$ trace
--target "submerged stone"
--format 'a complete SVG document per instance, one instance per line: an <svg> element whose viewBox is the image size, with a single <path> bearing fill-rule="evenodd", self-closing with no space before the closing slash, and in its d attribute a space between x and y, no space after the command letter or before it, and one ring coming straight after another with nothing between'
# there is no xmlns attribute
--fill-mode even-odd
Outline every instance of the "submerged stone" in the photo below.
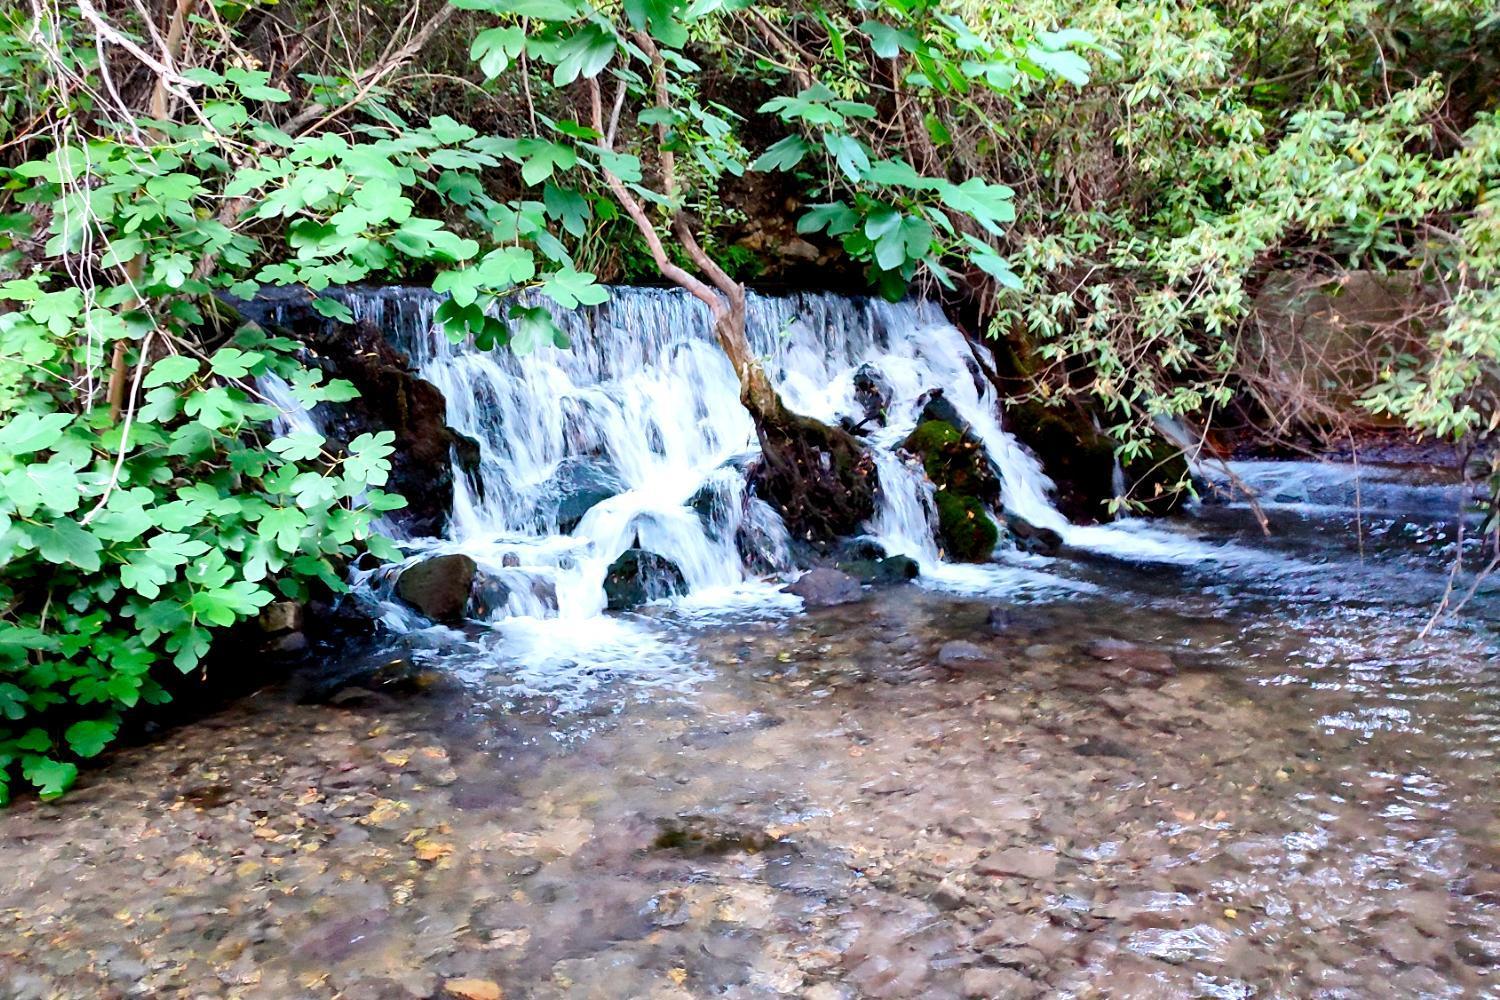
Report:
<svg viewBox="0 0 1500 1000"><path fill-rule="evenodd" d="M859 581L847 573L831 568L816 568L802 575L799 579L782 590L800 597L808 608L828 607L860 601L865 595Z"/></svg>
<svg viewBox="0 0 1500 1000"><path fill-rule="evenodd" d="M656 600L685 593L687 588L685 579L679 567L664 556L639 548L627 549L610 567L605 576L604 585L608 609L616 611L625 610Z"/></svg>
<svg viewBox="0 0 1500 1000"><path fill-rule="evenodd" d="M410 566L403 571L397 580L396 595L432 621L452 623L463 619L477 570L474 560L465 555L456 553L436 556Z"/></svg>

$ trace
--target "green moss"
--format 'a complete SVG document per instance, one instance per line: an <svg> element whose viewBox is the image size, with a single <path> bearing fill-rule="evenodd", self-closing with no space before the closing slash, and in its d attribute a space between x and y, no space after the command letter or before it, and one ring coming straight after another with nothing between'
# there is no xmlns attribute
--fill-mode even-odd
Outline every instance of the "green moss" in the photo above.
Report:
<svg viewBox="0 0 1500 1000"><path fill-rule="evenodd" d="M998 530L983 505L977 498L940 489L936 496L939 524L939 533L946 555L951 559L970 562L984 562L989 560L998 540Z"/></svg>
<svg viewBox="0 0 1500 1000"><path fill-rule="evenodd" d="M982 445L950 423L940 420L927 420L917 426L902 445L905 449L921 457L927 478L940 489L978 497L991 503L999 501L999 483L992 470Z"/></svg>

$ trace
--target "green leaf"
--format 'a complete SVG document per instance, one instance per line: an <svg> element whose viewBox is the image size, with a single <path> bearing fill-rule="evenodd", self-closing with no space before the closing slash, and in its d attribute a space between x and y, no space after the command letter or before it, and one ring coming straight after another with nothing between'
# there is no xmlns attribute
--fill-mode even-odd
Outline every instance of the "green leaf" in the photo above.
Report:
<svg viewBox="0 0 1500 1000"><path fill-rule="evenodd" d="M34 756L29 755L22 758L22 775L37 788L41 799L50 800L58 798L72 786L77 776L77 767L71 763L60 762L48 757Z"/></svg>
<svg viewBox="0 0 1500 1000"><path fill-rule="evenodd" d="M797 221L797 232L804 235L826 230L830 236L841 236L854 230L859 220L857 213L849 206L841 201L827 204L815 205Z"/></svg>
<svg viewBox="0 0 1500 1000"><path fill-rule="evenodd" d="M860 24L860 29L870 38L873 51L882 59L896 59L902 51L911 52L917 51L921 44L919 39L910 30L894 28L878 22L867 20Z"/></svg>
<svg viewBox="0 0 1500 1000"><path fill-rule="evenodd" d="M838 166L849 180L858 183L870 166L870 159L863 143L851 136L832 132L824 132L823 137L825 148L834 156Z"/></svg>
<svg viewBox="0 0 1500 1000"><path fill-rule="evenodd" d="M775 170L785 171L791 169L801 162L811 147L800 135L790 135L769 147L751 164L750 169L757 172L767 172Z"/></svg>
<svg viewBox="0 0 1500 1000"><path fill-rule="evenodd" d="M492 79L503 74L512 61L518 57L525 45L525 32L518 26L489 28L476 36L471 46L470 57L478 62L479 67L486 77Z"/></svg>
<svg viewBox="0 0 1500 1000"><path fill-rule="evenodd" d="M74 419L69 413L55 413L37 414L24 412L11 417L0 429L0 455L18 457L52 447L61 439L66 428Z"/></svg>
<svg viewBox="0 0 1500 1000"><path fill-rule="evenodd" d="M214 374L227 378L243 378L250 374L252 369L263 360L264 356L259 353L242 351L233 347L222 347L210 358L210 367Z"/></svg>
<svg viewBox="0 0 1500 1000"><path fill-rule="evenodd" d="M155 362L144 377L142 383L145 388L153 388L164 385L175 385L181 383L198 372L201 363L196 359L183 355L172 355Z"/></svg>
<svg viewBox="0 0 1500 1000"><path fill-rule="evenodd" d="M52 563L60 565L69 564L89 573L96 572L101 568L100 554L102 547L100 540L76 522L65 517L46 524L27 526L27 532L43 558Z"/></svg>
<svg viewBox="0 0 1500 1000"><path fill-rule="evenodd" d="M565 39L558 47L555 54L556 61L553 72L553 85L562 87L581 77L587 79L597 76L612 60L619 45L614 35L596 22L589 22Z"/></svg>
<svg viewBox="0 0 1500 1000"><path fill-rule="evenodd" d="M567 339L545 308L513 305L508 314L511 327L510 347L518 354L526 354L545 344L553 344L559 347L567 347Z"/></svg>
<svg viewBox="0 0 1500 1000"><path fill-rule="evenodd" d="M93 757L100 753L108 743L114 739L118 729L118 721L99 720L95 721L78 721L65 730L64 738L74 753L83 758Z"/></svg>
<svg viewBox="0 0 1500 1000"><path fill-rule="evenodd" d="M676 15L682 4L669 0L624 0L624 10L633 29L648 31L650 35L665 46L677 48L685 44L688 38L687 30L677 19Z"/></svg>
<svg viewBox="0 0 1500 1000"><path fill-rule="evenodd" d="M572 309L582 305L598 305L608 300L608 292L596 282L595 275L590 272L580 272L570 267L565 267L545 277L540 290L564 309Z"/></svg>

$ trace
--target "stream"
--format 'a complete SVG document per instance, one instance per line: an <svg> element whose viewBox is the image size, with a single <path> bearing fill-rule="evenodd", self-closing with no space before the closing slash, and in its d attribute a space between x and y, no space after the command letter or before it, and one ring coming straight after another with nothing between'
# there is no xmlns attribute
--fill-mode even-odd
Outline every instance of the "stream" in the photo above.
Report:
<svg viewBox="0 0 1500 1000"><path fill-rule="evenodd" d="M1262 540L1244 505L1209 506L1150 530L1223 555L1183 566L1078 553L1026 568L992 625L988 600L912 585L871 592L864 602L803 614L757 612L705 622L667 604L627 618L634 627L671 634L652 680L604 678L584 693L527 692L523 666L456 667L439 629L411 632L388 655L408 664L399 682L350 685L311 705L298 685L272 688L112 760L60 804L19 803L0 822L0 976L7 997L432 997L468 979L497 983L508 997L1494 996L1500 945L1500 792L1494 779L1500 695L1494 590L1421 636L1445 582L1454 491L1366 468L1365 510L1351 509L1349 468L1264 463L1239 469L1266 488L1274 535Z"/></svg>
<svg viewBox="0 0 1500 1000"><path fill-rule="evenodd" d="M572 324L575 349L529 361L459 349L428 337L433 299L380 293L357 302L449 397L451 423L480 443L480 469L461 481L447 538L401 540L414 563L435 553L467 553L507 594L461 626L432 625L392 598L393 568L356 573L357 597L385 620L385 639L107 757L60 803L21 800L0 816L0 998L557 998L1500 997L1500 589L1482 581L1459 614L1433 619L1446 591L1462 598L1474 581L1450 574L1464 490L1434 469L1285 462L1236 463L1233 477L1258 492L1272 531L1264 535L1244 498L1209 499L1170 519L1073 526L1052 508L1041 466L1002 429L985 369L941 317L921 307L815 297L754 300L756 334L783 393L800 410L834 420L858 405L851 378L873 364L888 390L887 423L871 434L884 489L871 538L921 565L916 582L866 589L858 602L812 610L784 591L796 548L773 512L747 493L740 467L754 437L722 357L705 350L702 319L675 293L642 290ZM948 564L933 541L932 485L896 452L932 387L942 388L996 466L1006 510L1063 537L1061 553L1045 557L1002 545L988 564ZM623 550L641 546L673 560L687 592L608 614L600 580ZM560 515L558 478L585 456L613 482L576 520Z"/></svg>

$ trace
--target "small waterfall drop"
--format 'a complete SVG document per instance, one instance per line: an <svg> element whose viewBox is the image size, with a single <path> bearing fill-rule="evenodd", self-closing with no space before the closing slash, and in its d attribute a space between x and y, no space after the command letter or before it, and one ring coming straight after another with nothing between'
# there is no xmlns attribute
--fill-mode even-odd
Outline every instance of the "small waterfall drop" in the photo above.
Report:
<svg viewBox="0 0 1500 1000"><path fill-rule="evenodd" d="M551 310L573 346L524 355L450 342L433 324L440 297L422 289L390 287L338 292L356 318L378 327L447 398L449 426L479 443L480 462L473 475L455 471L455 499L447 539L404 539L413 552L463 551L509 594L486 612L495 620L535 617L592 622L605 610L605 576L614 560L633 547L663 556L679 569L694 603L733 603L751 593L764 602L774 591L758 581L792 570L791 541L776 512L748 492L743 470L758 448L752 419L739 401L738 379L713 336L706 308L675 289L615 288L606 304L582 311ZM866 529L891 553L912 556L930 580L963 586L975 569L942 563L935 538L933 490L917 463L896 450L918 422L924 394L939 388L985 445L1001 481L1003 507L1032 523L1065 533L1073 529L1047 498L1052 486L1035 458L1002 428L989 362L932 304L811 293L748 297L748 330L753 346L790 409L831 423L864 418L855 374L873 372L886 389L885 424L867 428L883 489L879 509Z"/></svg>

